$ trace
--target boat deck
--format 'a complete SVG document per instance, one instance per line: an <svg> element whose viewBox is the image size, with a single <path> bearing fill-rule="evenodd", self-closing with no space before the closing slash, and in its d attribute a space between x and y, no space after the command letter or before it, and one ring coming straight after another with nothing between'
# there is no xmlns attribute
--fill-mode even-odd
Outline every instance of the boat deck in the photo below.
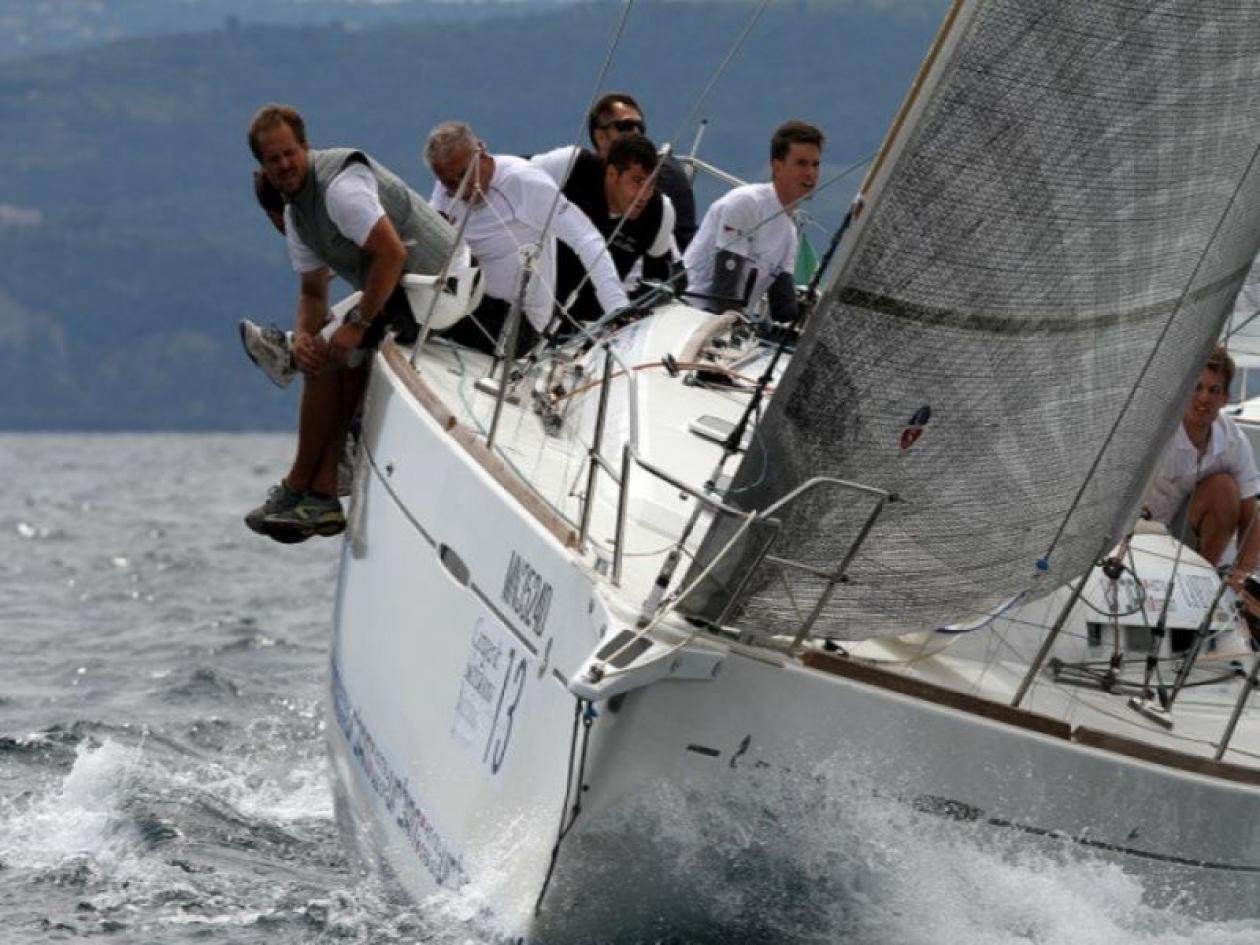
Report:
<svg viewBox="0 0 1260 945"><path fill-rule="evenodd" d="M656 325L657 339L631 338L622 347L618 374L634 373L633 388L622 377L608 386L609 406L602 432L604 465L594 476L594 495L584 528L583 500L592 479L590 445L597 434L599 386L595 379L568 379L559 421L548 424L535 408L536 391L558 379L540 380L550 364L517 385L517 396L498 401L496 384L485 384L494 367L489 356L437 342L424 346L412 375L410 350L387 345L383 357L409 390L453 437L458 438L575 555L617 609L630 619L644 607L664 563L695 510L696 500L670 479L697 489L714 473L722 450L714 440L696 432L697 425L737 421L749 395L745 390L685 384L657 358L641 357L644 351L681 347L702 325L703 315L679 308L674 324ZM1151 749L1151 760L1213 759L1255 657L1236 633L1225 633L1198 665L1163 723L1131 706L1132 690L1059 682L1045 669L1035 677L1019 708L1080 732L1095 745L1134 754L1129 742ZM1054 621L1068 593L1067 588L968 633L948 635L935 632L841 644L848 666L866 667L1000 706L1011 705L1045 631ZM1260 772L1260 707L1252 697L1243 710L1222 761ZM1074 614L1052 654L1067 661L1088 659L1104 665L1111 647L1086 645L1084 617ZM816 641L801 651L806 665L835 670L822 644ZM1127 652L1124 678L1142 680L1141 653ZM1177 665L1165 658L1156 681L1170 687ZM630 443L643 463L623 463L623 449ZM617 480L628 471L629 486L623 496ZM697 631L674 620L674 627L694 635ZM492 450L484 449L488 432L494 428ZM786 649L790 640L762 641ZM619 520L623 530L617 553Z"/></svg>

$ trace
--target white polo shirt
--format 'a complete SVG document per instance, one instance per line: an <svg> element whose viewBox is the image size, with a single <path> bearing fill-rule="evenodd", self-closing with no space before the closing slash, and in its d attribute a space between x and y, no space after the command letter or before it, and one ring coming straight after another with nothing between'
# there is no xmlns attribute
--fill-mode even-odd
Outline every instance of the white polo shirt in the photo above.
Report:
<svg viewBox="0 0 1260 945"><path fill-rule="evenodd" d="M1168 525L1201 479L1225 471L1234 477L1241 497L1246 498L1260 494L1260 475L1257 471L1253 450L1245 435L1229 417L1221 414L1213 422L1207 448L1201 457L1186 433L1184 423L1179 424L1173 437L1164 450L1143 500L1155 520Z"/></svg>

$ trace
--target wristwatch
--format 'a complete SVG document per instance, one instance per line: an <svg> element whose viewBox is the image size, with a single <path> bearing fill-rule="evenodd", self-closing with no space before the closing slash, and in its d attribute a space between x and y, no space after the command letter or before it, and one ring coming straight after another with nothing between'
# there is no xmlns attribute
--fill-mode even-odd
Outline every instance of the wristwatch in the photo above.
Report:
<svg viewBox="0 0 1260 945"><path fill-rule="evenodd" d="M357 304L344 317L343 324L353 326L362 327L366 328L372 320L364 317L360 308Z"/></svg>

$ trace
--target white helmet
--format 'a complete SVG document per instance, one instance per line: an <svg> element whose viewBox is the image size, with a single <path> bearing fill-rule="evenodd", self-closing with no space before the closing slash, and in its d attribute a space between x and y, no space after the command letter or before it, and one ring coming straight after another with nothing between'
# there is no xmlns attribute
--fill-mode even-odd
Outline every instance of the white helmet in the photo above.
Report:
<svg viewBox="0 0 1260 945"><path fill-rule="evenodd" d="M434 292L438 277L433 275L404 274L400 283L405 291L416 321L423 328L428 318L430 330L441 331L451 327L475 309L482 299L484 288L481 271L474 263L466 245L452 263L444 284L434 300Z"/></svg>

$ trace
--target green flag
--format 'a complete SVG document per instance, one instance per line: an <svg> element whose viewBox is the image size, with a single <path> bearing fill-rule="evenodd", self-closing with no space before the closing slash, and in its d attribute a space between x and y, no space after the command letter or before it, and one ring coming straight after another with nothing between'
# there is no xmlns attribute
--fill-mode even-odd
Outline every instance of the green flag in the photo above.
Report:
<svg viewBox="0 0 1260 945"><path fill-rule="evenodd" d="M806 285L810 283L817 269L818 263L818 258L807 236L802 232L799 237L799 242L794 271L794 280L797 285Z"/></svg>

